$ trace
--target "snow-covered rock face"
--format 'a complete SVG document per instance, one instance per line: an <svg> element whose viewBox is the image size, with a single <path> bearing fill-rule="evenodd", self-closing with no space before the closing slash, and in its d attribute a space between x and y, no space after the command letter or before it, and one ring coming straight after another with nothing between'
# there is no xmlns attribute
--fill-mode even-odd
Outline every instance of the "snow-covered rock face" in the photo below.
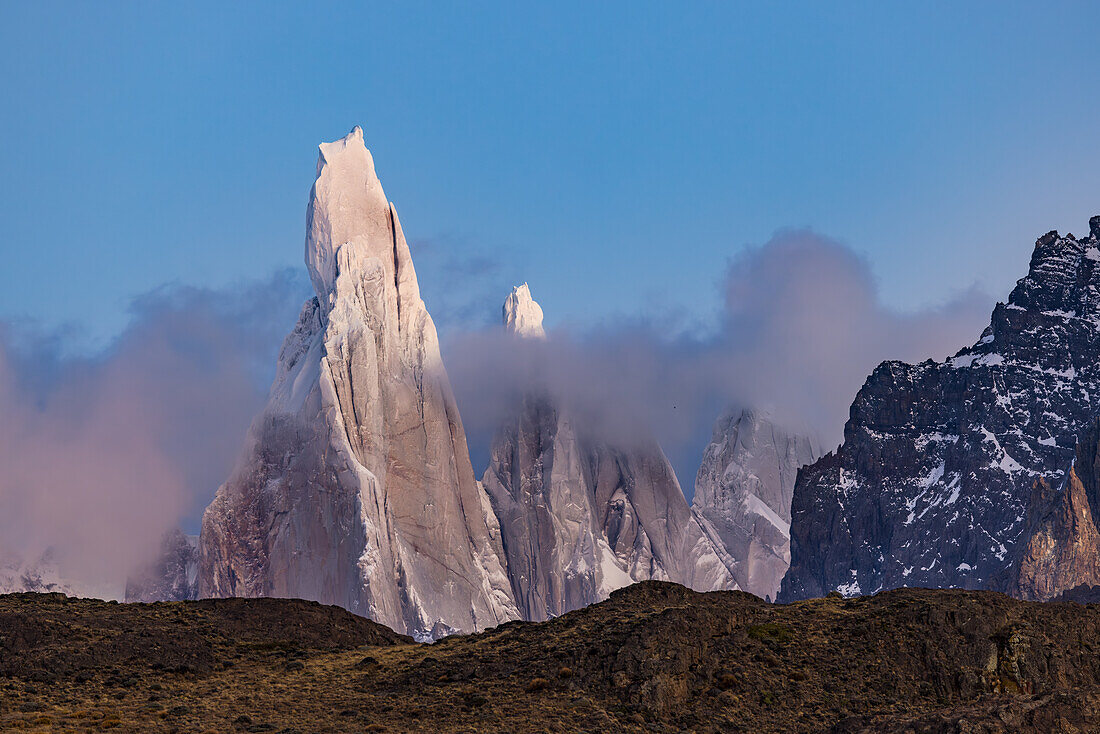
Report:
<svg viewBox="0 0 1100 734"><path fill-rule="evenodd" d="M267 408L254 421L239 465L204 514L200 548L199 592L204 596L286 596L336 604L407 633L430 636L432 630L478 631L519 616L504 572L498 528L486 495L474 478L460 417L440 355L435 327L420 297L410 253L395 210L386 198L359 128L340 141L321 145L317 174L308 210L305 255L316 296L304 305L297 324L283 344Z"/></svg>
<svg viewBox="0 0 1100 734"><path fill-rule="evenodd" d="M767 412L746 410L725 415L716 422L711 443L706 447L696 480L693 506L708 533L734 561L730 569L740 588L763 598L774 599L790 562L790 509L798 469L816 460L821 454L816 440L806 436L789 433L775 426Z"/></svg>
<svg viewBox="0 0 1100 734"><path fill-rule="evenodd" d="M671 580L699 590L736 588L724 558L712 544L688 506L668 460L655 441L632 447L613 447L584 433L550 395L530 394L524 397L513 419L500 429L493 442L490 464L482 481L498 517L512 590L524 619L543 620L606 598L615 589L645 579ZM504 308L504 327L511 332L541 338L541 311L524 285L509 296ZM537 314L537 320L513 318L518 313Z"/></svg>
<svg viewBox="0 0 1100 734"><path fill-rule="evenodd" d="M198 536L190 536L177 529L165 534L158 557L127 580L125 594L125 602L178 601L196 599L198 594L198 567L199 561Z"/></svg>
<svg viewBox="0 0 1100 734"><path fill-rule="evenodd" d="M792 506L792 565L782 587L781 600L818 596L836 588L845 593L868 593L899 586L1008 588L1011 568L1021 551L1035 481L1041 477L1052 487L1063 487L1079 435L1100 405L1100 217L1094 217L1086 239L1051 232L1037 240L1027 276L1018 282L1007 303L995 306L990 325L975 344L943 362L927 361L916 365L885 361L872 373L854 401L841 448L800 472Z"/></svg>
<svg viewBox="0 0 1100 734"><path fill-rule="evenodd" d="M45 593L58 592L73 596L84 596L81 589L63 576L59 571L52 552L48 550L36 559L29 560L17 553L0 546L0 594L27 592Z"/></svg>
<svg viewBox="0 0 1100 734"><path fill-rule="evenodd" d="M532 298L528 284L524 283L520 286L515 287L506 299L502 309L502 314L505 328L508 333L521 337L544 339L545 333L543 326L543 311L537 302Z"/></svg>
<svg viewBox="0 0 1100 734"><path fill-rule="evenodd" d="M40 553L25 554L6 547L0 538L0 594L25 592L44 593L63 593L69 596L110 600L123 600L125 588L121 580L113 578L96 578L68 572L52 547Z"/></svg>

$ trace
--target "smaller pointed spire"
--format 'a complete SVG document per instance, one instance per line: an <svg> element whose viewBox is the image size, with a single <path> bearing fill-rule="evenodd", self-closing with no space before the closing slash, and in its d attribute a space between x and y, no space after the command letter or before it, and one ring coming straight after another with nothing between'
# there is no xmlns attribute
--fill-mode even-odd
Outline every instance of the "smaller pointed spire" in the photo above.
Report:
<svg viewBox="0 0 1100 734"><path fill-rule="evenodd" d="M519 286L514 287L506 299L502 309L503 323L507 333L526 338L546 339L546 335L542 325L543 317L543 311L537 302L532 298L528 284L526 282Z"/></svg>

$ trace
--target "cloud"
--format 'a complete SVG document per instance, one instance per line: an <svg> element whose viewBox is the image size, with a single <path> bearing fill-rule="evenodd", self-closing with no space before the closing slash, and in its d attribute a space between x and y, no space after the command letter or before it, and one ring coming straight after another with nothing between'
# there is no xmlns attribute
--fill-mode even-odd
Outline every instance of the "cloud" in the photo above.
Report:
<svg viewBox="0 0 1100 734"><path fill-rule="evenodd" d="M770 406L781 421L819 433L827 442L838 442L851 399L873 367L882 359L941 358L974 341L987 322L992 300L972 290L943 305L915 313L897 313L884 306L868 264L844 246L808 231L791 231L732 259L722 281L724 305L712 332L700 336L667 314L552 331L548 341L516 341L470 314L493 313L515 278L498 266L447 241L418 244L415 254L423 279L434 317L447 325L444 356L459 402L477 471L485 468L491 438L529 389L557 394L581 429L618 445L657 437L672 460L688 494L714 419L731 406ZM194 532L199 513L231 470L252 417L262 408L279 347L310 288L303 272L295 270L223 290L167 286L134 299L129 327L102 353L84 357L66 353L74 329L46 331L22 324L0 323L0 548L32 559L51 547L63 575L93 589L120 583L131 569L154 553L163 532L179 523ZM428 283L436 275L468 281L461 291Z"/></svg>
<svg viewBox="0 0 1100 734"><path fill-rule="evenodd" d="M230 471L250 420L263 404L278 346L305 295L308 285L296 273L282 272L266 281L220 290L167 286L133 300L130 325L105 352L89 356L67 356L64 349L68 330L47 333L26 325L7 324L0 327L0 436L0 541L6 551L32 560L51 548L62 575L93 587L114 584L155 549L163 532L183 521L191 523Z"/></svg>
<svg viewBox="0 0 1100 734"><path fill-rule="evenodd" d="M665 318L595 325L585 330L554 330L548 343L521 342L505 338L500 328L455 334L447 340L445 355L478 471L486 464L491 436L513 408L517 397L529 384L554 393L584 425L613 442L628 443L653 434L663 444L688 494L713 423L727 408L770 407L779 422L818 435L827 446L839 443L851 401L870 371L883 359L922 360L929 357L942 358L975 341L988 321L992 299L973 289L944 304L913 313L898 313L884 304L867 261L841 244L807 230L782 232L761 247L749 249L730 261L722 283L725 303L715 331L699 337L671 327Z"/></svg>
<svg viewBox="0 0 1100 734"><path fill-rule="evenodd" d="M742 401L771 404L786 422L805 422L831 444L838 443L852 398L877 363L889 359L917 362L929 358L941 359L976 341L989 320L994 300L973 288L940 305L915 312L900 313L884 305L868 263L843 245L808 231L784 232L762 247L748 251L731 262L725 282L725 309L723 327L715 347L726 362L718 367L729 376L722 383L727 395Z"/></svg>

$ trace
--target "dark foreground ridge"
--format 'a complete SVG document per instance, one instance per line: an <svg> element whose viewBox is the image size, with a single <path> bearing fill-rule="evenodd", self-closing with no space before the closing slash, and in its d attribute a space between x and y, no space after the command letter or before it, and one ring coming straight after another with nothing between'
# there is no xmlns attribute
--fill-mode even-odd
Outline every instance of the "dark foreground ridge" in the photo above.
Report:
<svg viewBox="0 0 1100 734"><path fill-rule="evenodd" d="M826 598L777 607L742 592L695 593L671 583L645 582L612 594L612 599L544 623L512 622L478 635L448 637L434 645L422 645L340 609L302 601L270 599L127 604L71 599L58 594L0 596L0 728L34 730L202 731L604 731L1067 732L1100 730L1100 607L1066 602L1022 602L994 592L902 589L858 599Z"/></svg>

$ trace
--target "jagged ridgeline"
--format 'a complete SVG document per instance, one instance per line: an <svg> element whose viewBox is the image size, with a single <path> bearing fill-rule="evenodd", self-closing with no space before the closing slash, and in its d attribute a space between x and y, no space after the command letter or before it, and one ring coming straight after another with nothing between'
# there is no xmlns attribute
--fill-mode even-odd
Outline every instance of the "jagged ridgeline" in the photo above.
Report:
<svg viewBox="0 0 1100 734"><path fill-rule="evenodd" d="M251 426L242 459L204 514L200 544L198 595L299 597L336 605L422 639L485 629L519 617L543 619L607 597L611 590L642 579L672 580L700 590L735 588L732 560L708 537L686 501L667 458L654 440L643 447L615 447L589 441L548 396L528 395L516 409L516 421L500 428L484 487L475 480L462 424L442 360L434 325L420 297L409 250L395 210L385 196L359 127L342 140L322 145L307 217L306 262L315 291L282 348L268 404ZM541 311L525 284L510 295L504 309L504 326L518 338L544 339Z"/></svg>
<svg viewBox="0 0 1100 734"><path fill-rule="evenodd" d="M840 448L799 473L792 506L791 568L782 585L781 600L819 596L834 589L850 595L903 586L993 588L1044 599L1088 579L1085 569L1097 566L1096 549L1076 519L1096 500L1087 482L1067 482L1079 439L1100 405L1100 218L1093 217L1087 238L1050 232L1037 240L1027 276L1019 281L1006 303L997 303L989 325L975 344L943 362L883 362L870 376L853 403ZM1076 570L1063 569L1070 558Z"/></svg>

